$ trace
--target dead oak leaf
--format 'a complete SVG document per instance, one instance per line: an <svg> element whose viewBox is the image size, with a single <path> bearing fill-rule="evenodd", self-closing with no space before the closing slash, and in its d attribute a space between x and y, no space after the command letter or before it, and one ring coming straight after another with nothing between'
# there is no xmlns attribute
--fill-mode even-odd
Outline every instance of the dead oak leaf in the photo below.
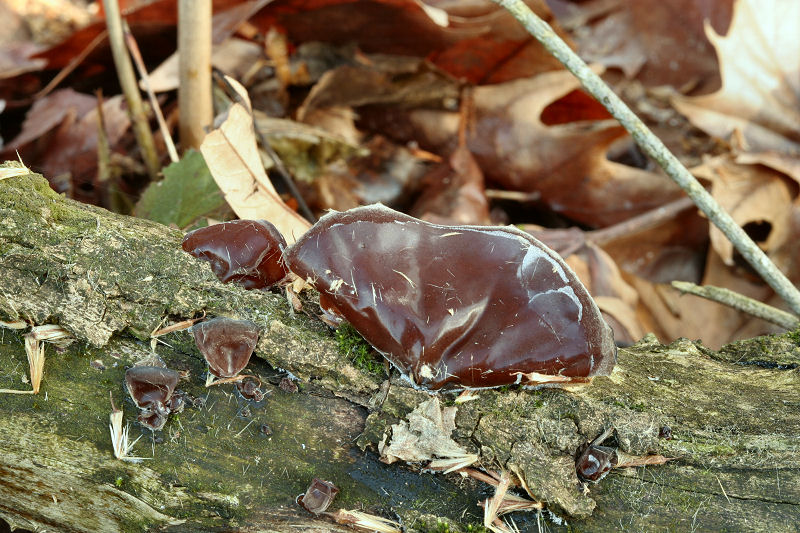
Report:
<svg viewBox="0 0 800 533"><path fill-rule="evenodd" d="M782 174L762 165L740 165L733 161L730 156L721 156L709 160L692 170L696 176L709 180L712 184L710 192L715 199L732 217L769 254L780 248L789 236L789 231L793 200L789 185ZM726 265L734 265L734 254L733 245L716 226L712 225L710 229L710 237L712 245Z"/></svg>
<svg viewBox="0 0 800 533"><path fill-rule="evenodd" d="M488 179L507 189L528 192L539 191L542 200L553 210L581 223L598 227L608 226L649 210L678 197L679 189L666 177L609 160L606 153L612 143L627 133L614 120L597 120L596 104L586 95L577 91L580 83L567 71L554 71L502 84L477 87L474 91L474 127L468 131L467 145ZM408 116L414 137L423 145L438 153L451 151L458 125L457 113L427 110L413 110ZM569 106L553 105L568 96L572 100Z"/></svg>
<svg viewBox="0 0 800 533"><path fill-rule="evenodd" d="M380 460L389 464L398 460L409 462L419 462L432 460L436 457L443 458L467 456L467 451L449 437L455 428L455 417L457 408L453 406L442 409L438 398L434 397L420 404L408 415L407 419L392 425L392 436L388 445L386 436L379 445Z"/></svg>
<svg viewBox="0 0 800 533"><path fill-rule="evenodd" d="M740 0L735 4L733 19L727 35L721 37L706 23L706 34L716 49L721 68L722 88L715 93L691 98L676 97L672 104L695 125L713 136L730 140L745 162L760 162L786 173L800 182L800 60L800 48L797 44L797 35L800 30L800 2L779 2L765 3L752 0Z"/></svg>

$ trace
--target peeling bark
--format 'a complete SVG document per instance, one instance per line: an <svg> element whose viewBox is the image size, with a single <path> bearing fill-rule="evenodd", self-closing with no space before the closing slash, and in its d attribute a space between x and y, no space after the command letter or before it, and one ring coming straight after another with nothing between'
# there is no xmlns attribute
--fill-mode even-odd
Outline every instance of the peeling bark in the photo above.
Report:
<svg viewBox="0 0 800 533"><path fill-rule="evenodd" d="M206 265L180 250L181 233L148 221L116 215L62 198L34 174L0 180L0 318L38 324L59 323L79 340L63 353L48 347L42 392L35 396L0 395L0 516L16 527L69 531L213 530L296 531L298 526L334 531L341 527L310 516L292 502L314 476L328 478L343 489L334 507L393 510L412 528L424 530L440 521L477 523L479 485L461 482L457 475L434 477L383 464L353 448L353 441L368 449L429 395L363 371L339 351L329 330L313 317L293 312L283 296L220 284ZM652 335L620 353L615 373L576 390L482 391L478 400L459 405L453 438L490 468L513 468L523 475L532 492L572 527L592 531L684 529L770 531L793 530L800 515L800 335L793 334L738 343L716 353L685 339L663 347ZM186 331L167 335L156 349L171 367L189 372L178 386L207 403L172 417L158 437L139 431L132 403L122 405L134 435L144 434L133 453L154 458L135 465L113 459L108 431L109 392L122 404L124 367L149 354L148 335L164 321L196 317L204 313L252 320L263 329L256 354L272 367L287 370L300 379L301 393L288 395L275 386L280 376L257 362L250 368L264 377L269 396L262 406L246 404L229 389L202 387L203 362ZM584 494L573 469L576 450L613 424L620 451L635 455L660 454L674 459L665 465L616 470ZM27 366L20 338L6 329L0 344L0 388L22 388ZM536 519L514 516L516 523L534 530ZM671 426L673 439L658 438L662 426ZM268 437L261 429L265 423L274 432ZM442 395L443 404L452 403L453 395ZM103 370L89 364L96 359L103 362Z"/></svg>

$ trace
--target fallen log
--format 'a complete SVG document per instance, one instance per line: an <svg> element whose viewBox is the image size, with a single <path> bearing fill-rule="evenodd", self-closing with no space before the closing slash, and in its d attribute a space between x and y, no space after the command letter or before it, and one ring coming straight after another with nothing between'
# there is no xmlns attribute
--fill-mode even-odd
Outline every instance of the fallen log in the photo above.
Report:
<svg viewBox="0 0 800 533"><path fill-rule="evenodd" d="M478 499L492 493L485 486L455 474L420 474L399 464L381 464L374 452L429 395L355 361L314 314L315 302L306 298L303 312L295 312L284 295L219 284L207 265L180 250L181 233L161 225L70 201L52 191L43 177L27 173L0 181L0 321L60 325L77 339L68 349L45 348L44 378L38 395L0 395L0 516L13 527L67 531L230 530L253 531L341 530L330 519L313 517L294 502L315 476L332 481L341 489L334 508L362 508L403 521L408 530L437 530L441 521L453 531L483 521ZM551 513L511 516L521 529L534 529L540 518L554 531L572 527L591 531L676 529L774 531L795 529L800 513L800 334L741 342L716 353L685 339L664 347L650 335L631 348L621 349L614 374L574 390L482 390L476 400L454 405L454 395L440 395L442 405L456 406L454 441L478 457L484 469L514 471ZM262 328L252 370L263 378L268 397L258 405L245 401L230 388L203 386L204 363L187 331L160 336L154 351L171 367L184 372L179 387L198 400L156 433L141 430L123 387L124 369L151 353L151 334L158 327L205 314L250 319ZM613 426L612 438L605 443L630 456L663 456L672 460L657 466L615 469L597 484L583 485L576 476L575 461L579 448ZM0 345L0 389L29 388L22 336L5 328ZM134 464L114 459L108 430L109 393L123 409L133 435L144 435L131 452L148 459ZM300 393L283 392L278 382L289 374L299 379Z"/></svg>

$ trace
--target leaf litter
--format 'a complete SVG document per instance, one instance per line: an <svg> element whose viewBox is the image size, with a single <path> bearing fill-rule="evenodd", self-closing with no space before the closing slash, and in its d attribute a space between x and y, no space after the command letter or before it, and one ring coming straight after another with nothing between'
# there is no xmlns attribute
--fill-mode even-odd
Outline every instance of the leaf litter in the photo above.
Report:
<svg viewBox="0 0 800 533"><path fill-rule="evenodd" d="M516 223L559 250L590 291L620 340L632 343L651 330L666 342L678 337L701 338L710 347L775 330L775 326L711 302L681 295L668 284L675 279L725 287L776 304L774 293L747 268L727 240L692 207L669 211L684 195L639 152L616 121L581 91L577 82L493 2L371 1L367 10L341 0L267 2L215 1L215 68L230 76L240 95L217 107L218 118L201 150L164 169L162 182L147 182L102 34L104 23L98 14L52 29L49 38L12 31L15 39L0 39L0 139L8 140L0 156L22 160L69 197L102 205L111 186L130 200L120 209L184 229L237 217L270 219L292 243L310 226L274 170L276 163L264 141L297 180L300 193L318 216L330 208L342 210L378 201L437 223ZM796 45L800 13L797 6L757 3L753 0L641 2L549 0L528 2L584 55L622 96L631 99L648 125L656 131L794 282L800 281L798 258L800 155L800 50ZM462 467L472 455L451 439L453 412L430 401L394 427L380 448L383 459L422 462L439 471ZM175 0L126 3L125 16L139 42L169 124L175 125ZM98 145L107 137L114 179L99 181ZM496 520L504 499L489 502L487 528L508 528ZM47 83L62 71L65 76L54 89ZM487 195L487 187L508 195ZM91 92L102 85L107 96ZM105 128L98 130L100 108Z"/></svg>

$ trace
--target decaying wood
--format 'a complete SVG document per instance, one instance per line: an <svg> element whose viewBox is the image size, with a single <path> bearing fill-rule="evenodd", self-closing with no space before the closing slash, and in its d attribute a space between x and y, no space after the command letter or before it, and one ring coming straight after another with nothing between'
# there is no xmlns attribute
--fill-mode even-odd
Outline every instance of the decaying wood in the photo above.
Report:
<svg viewBox="0 0 800 533"><path fill-rule="evenodd" d="M333 507L393 510L409 529L424 530L445 519L456 532L459 523L480 523L476 486L454 474L436 477L411 472L398 464L382 465L354 446L374 449L390 430L429 395L359 369L338 349L329 329L313 316L294 312L284 296L220 284L206 265L180 250L181 233L151 222L121 216L64 199L49 189L43 177L31 174L0 180L0 320L61 325L78 339L68 350L46 349L45 375L39 395L0 395L0 516L16 527L67 531L224 530L262 531L339 530L333 522L313 518L293 502L313 477L328 478L342 489ZM457 404L455 440L470 453L479 453L482 467L520 472L531 493L553 513L542 516L550 530L561 530L552 515L581 530L716 530L780 531L796 529L800 508L800 335L789 335L739 344L715 353L685 339L663 347L652 336L621 352L613 375L576 390L481 391L477 400ZM203 365L187 331L165 334L155 349L169 366L187 373L178 387L207 401L172 417L158 437L139 430L133 405L124 401L123 377L125 366L150 354L149 333L166 324L205 314L248 318L263 327L256 354L272 367L287 370L300 379L301 393L289 395L267 380L268 397L263 406L247 406L232 390L203 388ZM658 454L675 459L664 465L619 469L585 491L573 470L576 451L612 425L620 451L632 455ZM108 431L109 390L123 410L132 435L144 434L131 453L151 459L136 464L115 460ZM0 349L0 388L23 388L27 367L20 334L4 329ZM536 528L537 518L513 517L522 530ZM658 437L664 426L671 427L672 439ZM442 404L453 405L454 395L442 395Z"/></svg>

